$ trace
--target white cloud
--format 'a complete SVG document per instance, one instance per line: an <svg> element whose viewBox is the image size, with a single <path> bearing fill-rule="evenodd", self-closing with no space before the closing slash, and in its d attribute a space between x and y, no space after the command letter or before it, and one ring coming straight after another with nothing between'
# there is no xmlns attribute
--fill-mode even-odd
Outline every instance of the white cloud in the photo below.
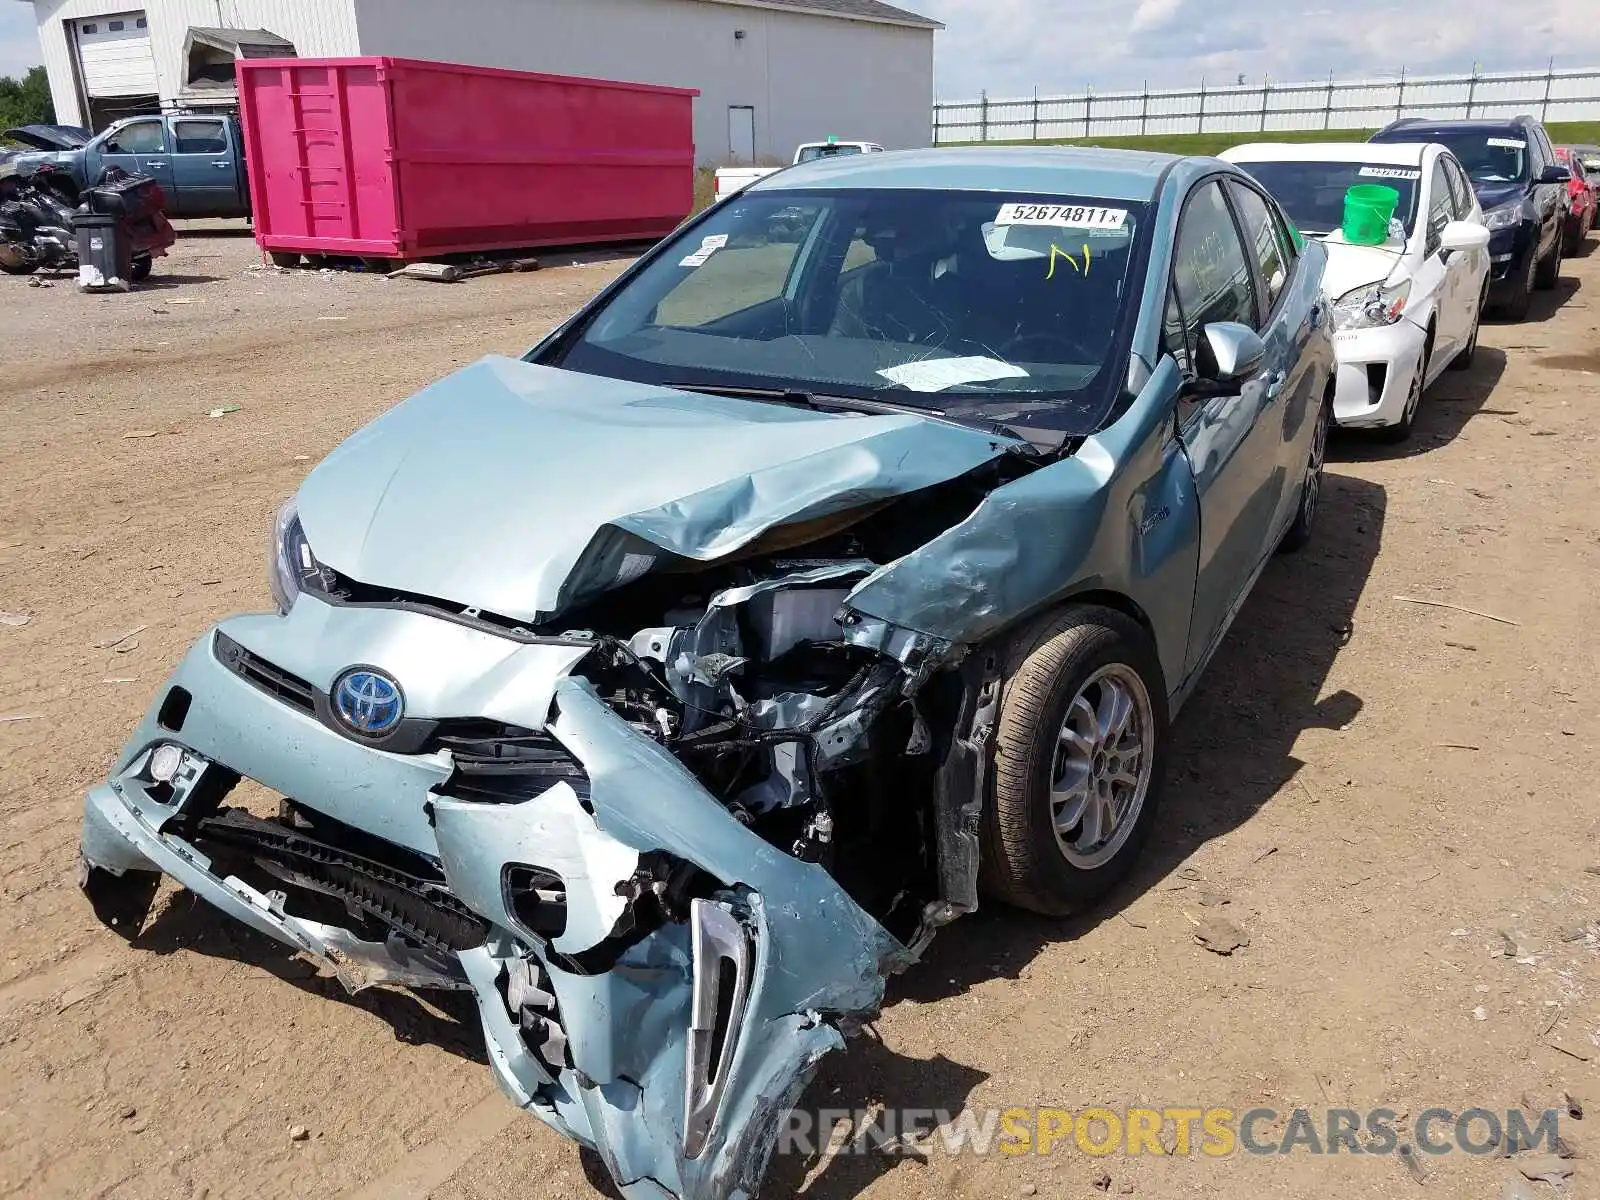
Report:
<svg viewBox="0 0 1600 1200"><path fill-rule="evenodd" d="M1332 11L1289 13L1275 0L1076 0L902 0L907 6L944 21L948 28L938 36L938 92L943 99L969 98L986 89L994 97L1083 90L1196 85L1203 79L1232 81L1241 73L1254 83L1266 76L1285 82L1327 77L1330 71L1340 77L1465 70L1478 61L1486 71L1542 68L1554 53L1557 67L1600 66L1600 21L1595 21L1595 0L1414 0L1345 0Z"/></svg>
<svg viewBox="0 0 1600 1200"><path fill-rule="evenodd" d="M1130 25L1130 31L1137 32L1160 28L1170 23L1182 5L1183 0L1141 0L1133 15Z"/></svg>

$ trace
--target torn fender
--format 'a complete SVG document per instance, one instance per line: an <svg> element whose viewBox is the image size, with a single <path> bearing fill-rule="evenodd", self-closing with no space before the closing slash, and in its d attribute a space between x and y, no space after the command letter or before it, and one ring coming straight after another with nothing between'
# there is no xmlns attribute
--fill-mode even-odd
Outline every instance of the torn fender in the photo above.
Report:
<svg viewBox="0 0 1600 1200"><path fill-rule="evenodd" d="M966 520L860 582L846 600L863 630L878 621L958 644L977 644L1071 594L1104 589L1129 597L1153 623L1169 689L1182 681L1198 559L1199 508L1190 465L1172 430L1176 369L1167 359L1152 375L1128 412L1103 431L1086 439L1075 454L993 490Z"/></svg>
<svg viewBox="0 0 1600 1200"><path fill-rule="evenodd" d="M530 623L644 573L665 555L707 562L736 551L772 527L854 510L956 478L1021 444L1012 439L913 415L823 414L807 408L698 394L557 370L490 356L426 388L351 437L310 475L299 493L299 514L319 560L362 583L455 601Z"/></svg>

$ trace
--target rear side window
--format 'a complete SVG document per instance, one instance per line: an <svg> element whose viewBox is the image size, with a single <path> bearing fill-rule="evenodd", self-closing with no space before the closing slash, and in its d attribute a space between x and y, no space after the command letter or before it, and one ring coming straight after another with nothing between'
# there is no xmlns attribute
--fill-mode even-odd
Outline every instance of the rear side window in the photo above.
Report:
<svg viewBox="0 0 1600 1200"><path fill-rule="evenodd" d="M1260 272L1259 278L1265 288L1268 312L1274 308L1286 285L1291 267L1289 240L1273 208L1261 195L1251 188L1231 182L1228 187L1237 208L1247 250L1253 253Z"/></svg>
<svg viewBox="0 0 1600 1200"><path fill-rule="evenodd" d="M174 123L175 152L181 154L225 153L229 149L222 121L216 120L182 120Z"/></svg>

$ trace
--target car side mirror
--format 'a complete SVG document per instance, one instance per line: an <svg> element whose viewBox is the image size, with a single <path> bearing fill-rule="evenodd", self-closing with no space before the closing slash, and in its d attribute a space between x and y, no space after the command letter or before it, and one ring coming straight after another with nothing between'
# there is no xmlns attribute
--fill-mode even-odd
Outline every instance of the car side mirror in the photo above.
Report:
<svg viewBox="0 0 1600 1200"><path fill-rule="evenodd" d="M1539 178L1538 182L1544 184L1563 184L1569 182L1571 177L1569 168L1559 164L1552 164L1545 167Z"/></svg>
<svg viewBox="0 0 1600 1200"><path fill-rule="evenodd" d="M1475 222L1463 221L1452 221L1444 226L1440 236L1441 248L1446 252L1479 250L1487 247L1490 240L1490 233L1486 226Z"/></svg>
<svg viewBox="0 0 1600 1200"><path fill-rule="evenodd" d="M1238 322L1218 322L1205 325L1199 345L1196 364L1200 378L1211 383L1228 384L1239 382L1257 371L1266 355L1266 345L1253 329Z"/></svg>

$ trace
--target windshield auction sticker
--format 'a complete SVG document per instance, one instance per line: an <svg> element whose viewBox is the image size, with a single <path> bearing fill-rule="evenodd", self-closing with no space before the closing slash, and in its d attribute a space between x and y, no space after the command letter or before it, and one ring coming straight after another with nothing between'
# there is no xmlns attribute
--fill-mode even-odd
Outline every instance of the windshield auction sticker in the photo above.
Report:
<svg viewBox="0 0 1600 1200"><path fill-rule="evenodd" d="M1359 172L1360 176L1372 178L1383 178L1416 181L1421 179L1421 171L1417 169L1381 166L1362 166Z"/></svg>
<svg viewBox="0 0 1600 1200"><path fill-rule="evenodd" d="M1022 203L1009 203L1002 206L995 220L997 226L1018 225L1045 226L1059 228L1121 230L1126 224L1127 210L1095 206Z"/></svg>
<svg viewBox="0 0 1600 1200"><path fill-rule="evenodd" d="M1500 148L1520 150L1525 149L1527 144L1525 140L1500 137L1488 137L1485 142L1488 146Z"/></svg>
<svg viewBox="0 0 1600 1200"><path fill-rule="evenodd" d="M971 383L988 382L1009 378L1027 378L1028 372L1021 367L987 357L975 356L957 358L921 360L878 371L879 375L914 392L934 392Z"/></svg>
<svg viewBox="0 0 1600 1200"><path fill-rule="evenodd" d="M715 253L726 246L729 239L729 235L708 235L702 241L699 250L681 260L679 266L689 268L697 268L702 265Z"/></svg>

